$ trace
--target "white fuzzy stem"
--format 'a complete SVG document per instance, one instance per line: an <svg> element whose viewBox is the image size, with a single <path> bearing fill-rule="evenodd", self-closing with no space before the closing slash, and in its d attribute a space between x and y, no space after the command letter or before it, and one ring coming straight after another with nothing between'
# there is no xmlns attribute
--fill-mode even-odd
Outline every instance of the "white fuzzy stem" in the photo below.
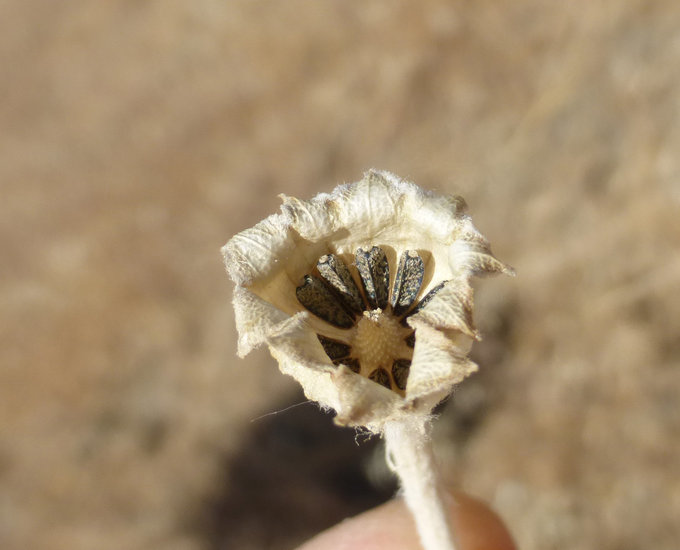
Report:
<svg viewBox="0 0 680 550"><path fill-rule="evenodd" d="M386 457L388 464L398 475L406 503L414 518L423 548L427 550L455 550L456 548L447 510L437 475L429 432L430 422L428 418L419 417L403 421L394 421L387 424L384 430L384 436L386 443Z"/></svg>

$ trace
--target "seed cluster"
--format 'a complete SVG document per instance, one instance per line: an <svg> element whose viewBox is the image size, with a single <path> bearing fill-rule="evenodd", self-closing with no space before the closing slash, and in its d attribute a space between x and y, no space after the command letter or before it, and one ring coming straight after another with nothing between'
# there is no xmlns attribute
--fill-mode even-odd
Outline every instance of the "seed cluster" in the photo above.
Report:
<svg viewBox="0 0 680 550"><path fill-rule="evenodd" d="M353 266L355 274L338 256L328 254L318 258L316 273L304 275L303 284L296 288L297 300L311 313L338 328L348 330L344 340L316 334L326 354L335 365L343 364L356 373L401 394L406 388L415 342L415 333L406 322L407 318L421 309L443 286L444 282L435 287L416 304L424 276L424 262L416 250L407 250L402 254L398 264L393 288L389 291L390 267L385 252L377 245L368 250L357 249Z"/></svg>

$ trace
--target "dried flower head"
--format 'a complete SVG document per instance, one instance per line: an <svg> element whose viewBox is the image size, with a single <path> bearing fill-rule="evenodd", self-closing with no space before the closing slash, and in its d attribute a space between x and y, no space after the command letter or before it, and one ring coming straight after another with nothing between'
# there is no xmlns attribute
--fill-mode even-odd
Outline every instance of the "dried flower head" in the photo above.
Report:
<svg viewBox="0 0 680 550"><path fill-rule="evenodd" d="M453 387L477 368L466 356L473 340L479 337L472 321L472 290L469 279L474 275L512 273L511 269L493 256L486 240L473 226L462 198L432 194L385 171L368 171L360 182L338 186L333 192L305 200L283 196L282 210L232 238L223 248L226 269L236 285L234 294L239 356L243 356L258 345L266 344L284 372L299 380L308 398L337 411L337 423L365 427L379 434L387 423L413 415L429 415L433 407L450 393Z"/></svg>

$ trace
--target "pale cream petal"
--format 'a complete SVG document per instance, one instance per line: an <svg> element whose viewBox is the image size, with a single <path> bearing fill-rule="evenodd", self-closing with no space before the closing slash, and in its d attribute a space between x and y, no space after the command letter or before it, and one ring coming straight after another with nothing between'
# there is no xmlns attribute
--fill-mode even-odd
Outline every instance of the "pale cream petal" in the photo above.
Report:
<svg viewBox="0 0 680 550"><path fill-rule="evenodd" d="M447 245L457 238L465 223L467 206L461 196L441 196L426 192L417 187L418 191L409 194L404 204L404 216L412 220L413 227L417 227L421 236L425 235L434 242Z"/></svg>
<svg viewBox="0 0 680 550"><path fill-rule="evenodd" d="M465 203L460 197L442 197L424 191L416 185L402 180L388 172L371 170L357 183L338 186L332 193L318 195L310 200L300 200L284 196L283 212L288 216L292 228L307 242L328 241L328 246L335 252L354 252L357 248L372 245L389 245L401 249L429 249L438 242L444 247L454 241L462 228Z"/></svg>
<svg viewBox="0 0 680 550"><path fill-rule="evenodd" d="M466 273L470 276L490 275L501 273L514 276L514 270L509 266L498 260L493 256L488 241L470 225L470 230L461 235L459 239L450 246L449 253L449 262L453 270L459 273Z"/></svg>
<svg viewBox="0 0 680 550"><path fill-rule="evenodd" d="M314 332L309 329L307 322L308 313L302 312L276 327L274 331L268 335L267 340L272 356L278 361L281 372L294 377L301 385L305 394L309 399L317 402L324 407L337 410L339 405L338 390L332 379L332 375L336 368L331 363Z"/></svg>
<svg viewBox="0 0 680 550"><path fill-rule="evenodd" d="M299 234L300 238L310 242L317 242L325 239L335 231L339 224L332 211L333 210L329 205L335 201L332 194L322 193L309 200L303 200L284 195L279 195L283 202L281 209L291 227Z"/></svg>
<svg viewBox="0 0 680 550"><path fill-rule="evenodd" d="M334 213L342 227L350 228L360 246L366 246L377 242L382 231L387 227L394 226L398 222L401 198L409 189L403 185L390 180L387 175L376 171L370 171L365 174L363 179L356 184L339 186L333 194L335 198L334 205Z"/></svg>
<svg viewBox="0 0 680 550"><path fill-rule="evenodd" d="M363 426L376 433L380 432L385 421L398 417L405 404L404 399L394 392L362 376L356 374L342 364L333 374L333 381L338 390L339 404L335 421L338 425L355 426Z"/></svg>
<svg viewBox="0 0 680 550"><path fill-rule="evenodd" d="M416 320L412 323L416 331L416 344L406 390L406 399L411 401L433 395L444 397L450 393L452 387L477 370L477 365L466 357L467 350L461 341L443 331L438 330L425 323Z"/></svg>
<svg viewBox="0 0 680 550"><path fill-rule="evenodd" d="M276 349L272 348L271 353L279 364L279 368L282 373L293 377L301 386L305 395L308 399L317 403L324 409L328 409L337 410L339 406L338 393L338 389L332 381L330 372L319 369L309 368L309 365L299 363L292 357Z"/></svg>
<svg viewBox="0 0 680 550"><path fill-rule="evenodd" d="M279 214L273 214L253 227L236 234L222 249L226 270L236 285L249 286L257 279L267 278L270 274L280 268L276 261L280 257L284 257L296 244L290 235L285 217Z"/></svg>
<svg viewBox="0 0 680 550"><path fill-rule="evenodd" d="M424 323L434 328L443 329L455 329L472 338L478 339L478 334L473 322L472 313L473 300L471 287L466 279L460 279L447 282L436 294L419 312L412 315L407 319L408 324L415 329L416 323ZM417 334L417 340L421 336Z"/></svg>
<svg viewBox="0 0 680 550"><path fill-rule="evenodd" d="M239 335L237 353L242 358L255 348L266 342L267 337L276 327L290 318L287 314L277 309L270 303L263 300L248 290L240 286L236 286L234 290L233 303L235 314L236 327Z"/></svg>
<svg viewBox="0 0 680 550"><path fill-rule="evenodd" d="M360 182L337 186L331 194L322 193L309 200L302 200L284 196L282 210L289 221L291 229L313 251L311 261L328 252L339 254L354 253L357 248L375 244L390 243L384 239L392 238L391 230L400 226L402 220L400 214L400 204L406 195L420 191L415 185L402 182L396 177L384 172L368 171Z"/></svg>

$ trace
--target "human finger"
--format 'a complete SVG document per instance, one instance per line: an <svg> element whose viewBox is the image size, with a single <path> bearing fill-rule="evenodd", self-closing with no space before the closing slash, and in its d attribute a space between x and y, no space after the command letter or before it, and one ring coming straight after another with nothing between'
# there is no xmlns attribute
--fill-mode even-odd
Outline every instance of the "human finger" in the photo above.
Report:
<svg viewBox="0 0 680 550"><path fill-rule="evenodd" d="M346 520L316 536L297 550L422 550L413 520L402 499L398 498L353 518ZM455 493L450 500L450 515L453 529L459 550L517 550L508 531L498 516L480 501L462 493Z"/></svg>

